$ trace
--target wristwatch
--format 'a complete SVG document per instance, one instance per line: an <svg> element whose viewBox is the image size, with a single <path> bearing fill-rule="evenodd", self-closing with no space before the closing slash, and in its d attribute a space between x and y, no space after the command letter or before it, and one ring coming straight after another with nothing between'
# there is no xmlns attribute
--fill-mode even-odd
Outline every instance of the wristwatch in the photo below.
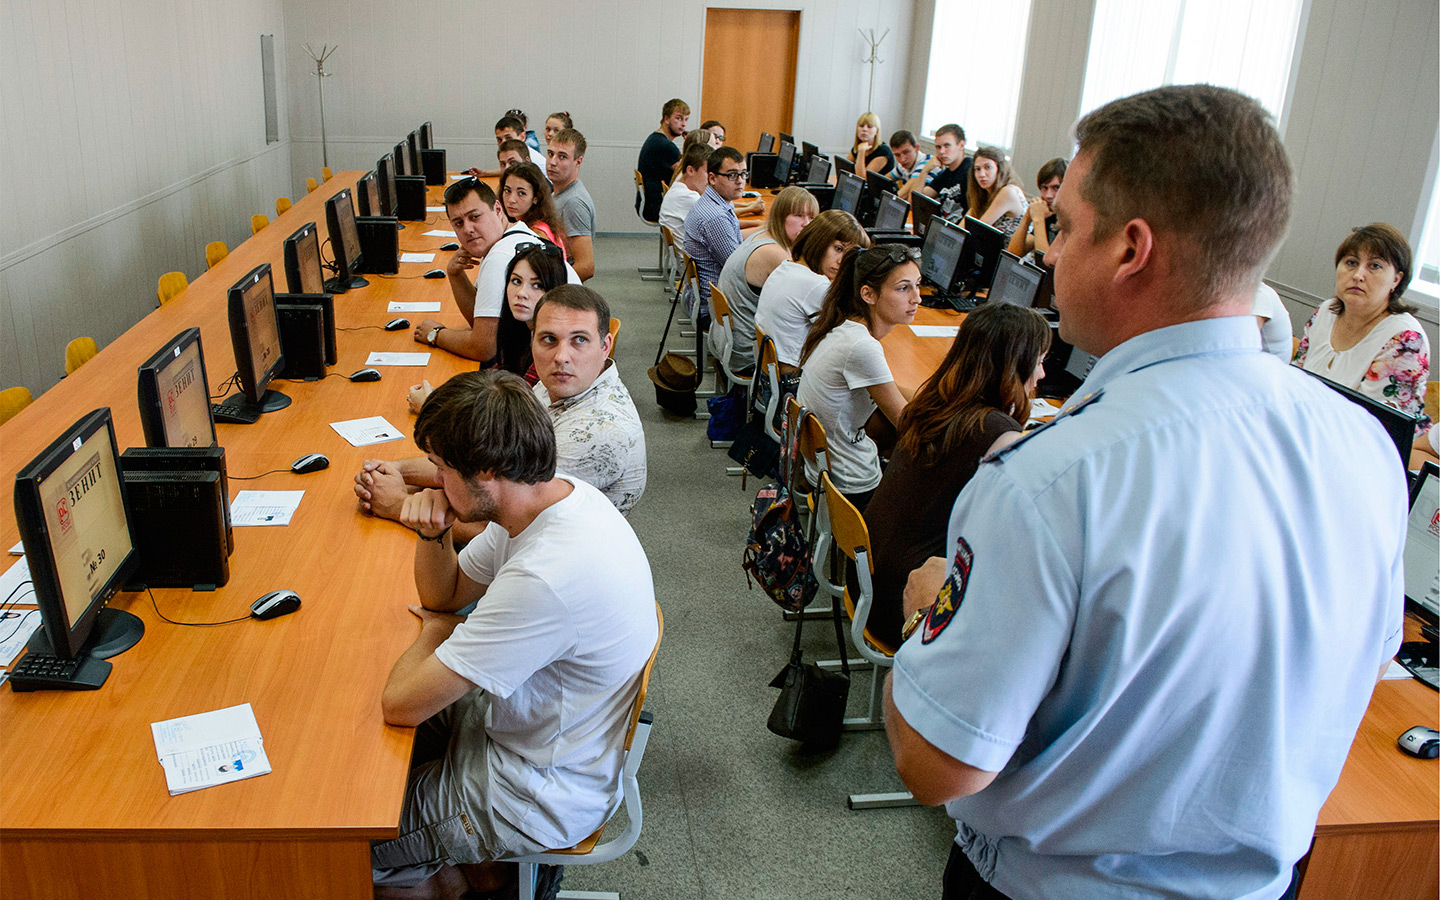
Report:
<svg viewBox="0 0 1440 900"><path fill-rule="evenodd" d="M434 347L439 333L446 328L442 325L438 325L429 331L426 337L427 344Z"/></svg>
<svg viewBox="0 0 1440 900"><path fill-rule="evenodd" d="M901 636L902 643L910 638L919 627L933 608L933 605L916 610L902 627Z"/></svg>

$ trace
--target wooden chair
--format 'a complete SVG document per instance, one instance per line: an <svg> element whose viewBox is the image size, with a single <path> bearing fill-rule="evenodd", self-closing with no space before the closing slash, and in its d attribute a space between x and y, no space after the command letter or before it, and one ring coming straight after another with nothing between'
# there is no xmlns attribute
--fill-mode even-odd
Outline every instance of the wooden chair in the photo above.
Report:
<svg viewBox="0 0 1440 900"><path fill-rule="evenodd" d="M252 235L257 234L269 224L269 219L263 214L253 214L251 221Z"/></svg>
<svg viewBox="0 0 1440 900"><path fill-rule="evenodd" d="M609 327L608 331L611 338L611 346L608 355L609 358L613 359L615 355L615 350L618 343L618 335L620 331L622 323L619 318L612 317L609 323Z"/></svg>
<svg viewBox="0 0 1440 900"><path fill-rule="evenodd" d="M212 268L221 261L228 256L228 248L223 241L213 241L206 245L205 255L206 254L207 268Z"/></svg>
<svg viewBox="0 0 1440 900"><path fill-rule="evenodd" d="M72 374L82 365L98 354L98 346L93 338L88 336L74 339L67 346L64 359L66 376Z"/></svg>
<svg viewBox="0 0 1440 900"><path fill-rule="evenodd" d="M846 730L878 730L884 728L881 700L883 691L884 670L892 668L897 648L877 639L866 627L873 600L873 561L868 528L859 510L835 488L827 470L820 473L821 491L828 514L828 524L834 545L854 564L857 585L846 585L843 595L846 610L851 618L851 640L856 649L873 666L868 716L862 719L846 719ZM851 794L847 801L850 809L863 809L918 805L909 791L871 794Z"/></svg>
<svg viewBox="0 0 1440 900"><path fill-rule="evenodd" d="M308 177L306 182L307 186L307 193L316 191L320 185L314 177Z"/></svg>
<svg viewBox="0 0 1440 900"><path fill-rule="evenodd" d="M751 396L751 410L764 416L762 426L765 434L778 443L781 437L775 425L780 405L780 392L778 352L773 341L762 329L757 326L756 333L757 337L756 368L752 381ZM766 382L769 389L769 396L763 407L755 408L762 395L760 384L762 379Z"/></svg>
<svg viewBox="0 0 1440 900"><path fill-rule="evenodd" d="M1292 362L1295 358L1295 355L1298 351L1301 340L1300 338L1292 336L1292 352L1291 356Z"/></svg>
<svg viewBox="0 0 1440 900"><path fill-rule="evenodd" d="M1432 380L1427 382L1424 403L1424 412L1433 424L1440 420L1440 381Z"/></svg>
<svg viewBox="0 0 1440 900"><path fill-rule="evenodd" d="M333 177L333 172L331 168L327 166L328 167L322 167L322 178L323 182L329 182Z"/></svg>
<svg viewBox="0 0 1440 900"><path fill-rule="evenodd" d="M17 386L0 391L0 424L4 424L33 402L33 396L27 388L22 386Z"/></svg>
<svg viewBox="0 0 1440 900"><path fill-rule="evenodd" d="M174 298L188 287L188 280L182 271L167 272L158 279L157 296L160 306L164 305Z"/></svg>
<svg viewBox="0 0 1440 900"><path fill-rule="evenodd" d="M711 314L713 323L717 323L722 345L715 347L718 370L725 378L727 391L731 385L742 383L745 379L737 377L731 368L729 360L734 338L729 300L718 286L711 282Z"/></svg>
<svg viewBox="0 0 1440 900"><path fill-rule="evenodd" d="M662 235L656 267L636 267L644 281L660 281L666 278L664 263L665 246ZM658 227L660 222L644 219L644 187L642 174L637 168L633 171L636 187L636 195L635 206L637 214L648 227Z"/></svg>
<svg viewBox="0 0 1440 900"><path fill-rule="evenodd" d="M661 267L665 279L664 288L667 295L674 296L683 266L681 259L682 250L680 244L673 231L666 225L660 226L662 248Z"/></svg>
<svg viewBox="0 0 1440 900"><path fill-rule="evenodd" d="M281 196L277 198L275 202L277 217L283 214L291 208L292 204L290 198Z"/></svg>
<svg viewBox="0 0 1440 900"><path fill-rule="evenodd" d="M659 630L655 647L640 676L637 696L631 712L624 747L624 762L621 776L622 800L628 819L624 832L616 838L603 844L598 844L608 822L574 847L519 857L512 861L519 863L519 900L534 900L538 864L563 865L587 865L611 861L629 852L639 837L643 822L643 809L636 775L642 760L653 721L653 715L644 709L648 685L664 630L663 616L657 603L656 613Z"/></svg>

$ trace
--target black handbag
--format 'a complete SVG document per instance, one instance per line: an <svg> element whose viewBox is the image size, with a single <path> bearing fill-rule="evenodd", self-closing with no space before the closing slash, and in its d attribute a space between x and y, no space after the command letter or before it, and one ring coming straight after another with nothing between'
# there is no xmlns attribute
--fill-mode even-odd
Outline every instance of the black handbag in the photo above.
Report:
<svg viewBox="0 0 1440 900"><path fill-rule="evenodd" d="M777 466L780 450L779 444L765 432L760 421L753 419L742 424L727 452L731 459L745 468L747 475L753 474L758 478L775 478L779 475Z"/></svg>
<svg viewBox="0 0 1440 900"><path fill-rule="evenodd" d="M842 732L850 682L848 661L841 623L839 598L832 598L832 615L841 662L841 672L828 671L812 663L803 663L800 641L804 615L797 616L795 639L789 664L771 681L770 686L780 688L781 692L768 718L767 727L775 734L798 741L808 747L820 749L836 746Z"/></svg>

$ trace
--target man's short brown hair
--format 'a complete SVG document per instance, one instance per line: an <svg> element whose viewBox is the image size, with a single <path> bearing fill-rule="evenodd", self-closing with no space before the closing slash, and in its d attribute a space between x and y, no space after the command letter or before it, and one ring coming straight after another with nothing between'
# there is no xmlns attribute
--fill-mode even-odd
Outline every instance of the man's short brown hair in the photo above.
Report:
<svg viewBox="0 0 1440 900"><path fill-rule="evenodd" d="M574 128L566 128L559 132L551 139L551 143L560 143L572 145L574 154L577 159L585 157L587 145L584 135Z"/></svg>
<svg viewBox="0 0 1440 900"><path fill-rule="evenodd" d="M1084 116L1074 129L1080 153L1087 154L1090 164L1081 196L1095 208L1094 240L1103 240L1132 219L1143 219L1157 232L1169 232L1185 239L1177 262L1186 280L1194 286L1196 302L1202 307L1249 284L1251 289L1285 233L1291 210L1292 172L1282 142L1265 109L1254 99L1227 88L1200 84L1162 87L1117 100Z"/></svg>
<svg viewBox="0 0 1440 900"><path fill-rule="evenodd" d="M583 312L588 311L595 313L598 338L603 341L609 330L611 314L608 304L598 292L583 285L563 284L546 292L535 306L532 321L538 320L540 311L549 304Z"/></svg>
<svg viewBox="0 0 1440 900"><path fill-rule="evenodd" d="M485 182L472 176L467 176L456 181L446 188L443 197L444 203L447 207L456 205L466 198L472 192L478 194L481 202L485 207L493 207L497 200L494 190Z"/></svg>
<svg viewBox="0 0 1440 900"><path fill-rule="evenodd" d="M708 166L708 161L711 154L711 148L706 144L692 144L686 150L682 159L682 170L696 169Z"/></svg>
<svg viewBox="0 0 1440 900"><path fill-rule="evenodd" d="M517 152L521 154L522 160L529 160L529 147L524 141L517 139L507 139L500 144L497 149L497 156L502 153L509 152Z"/></svg>
<svg viewBox="0 0 1440 900"><path fill-rule="evenodd" d="M935 133L935 139L937 140L943 135L949 134L955 138L957 142L963 144L966 140L966 136L963 128L959 124L950 123L940 126Z"/></svg>
<svg viewBox="0 0 1440 900"><path fill-rule="evenodd" d="M665 103L662 109L662 118L669 118L674 112L678 111L687 116L690 114L690 108L684 100L677 98L673 98Z"/></svg>
<svg viewBox="0 0 1440 900"><path fill-rule="evenodd" d="M432 392L422 406L415 425L415 441L422 450L435 455L464 478L469 480L482 473L521 484L536 484L553 479L556 466L556 442L552 420L523 378L500 369L457 374Z"/></svg>

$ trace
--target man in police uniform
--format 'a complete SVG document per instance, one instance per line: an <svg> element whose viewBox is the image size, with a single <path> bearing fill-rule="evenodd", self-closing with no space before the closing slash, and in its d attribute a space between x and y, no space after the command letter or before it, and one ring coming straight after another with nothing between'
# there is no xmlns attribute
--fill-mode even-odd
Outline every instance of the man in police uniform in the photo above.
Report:
<svg viewBox="0 0 1440 900"><path fill-rule="evenodd" d="M899 773L921 803L946 805L959 830L945 877L945 898L1239 897L1272 900L1292 892L1292 865L1307 850L1319 809L1336 782L1377 677L1400 643L1405 487L1393 446L1371 418L1312 378L1264 353L1249 310L1258 280L1283 235L1290 209L1291 173L1278 135L1258 103L1226 89L1198 85L1164 88L1116 101L1077 124L1079 151L1055 202L1061 231L1050 252L1063 337L1101 359L1057 420L989 458L956 502L947 537L948 556L915 572L906 605L915 611L886 691L887 725Z"/></svg>

